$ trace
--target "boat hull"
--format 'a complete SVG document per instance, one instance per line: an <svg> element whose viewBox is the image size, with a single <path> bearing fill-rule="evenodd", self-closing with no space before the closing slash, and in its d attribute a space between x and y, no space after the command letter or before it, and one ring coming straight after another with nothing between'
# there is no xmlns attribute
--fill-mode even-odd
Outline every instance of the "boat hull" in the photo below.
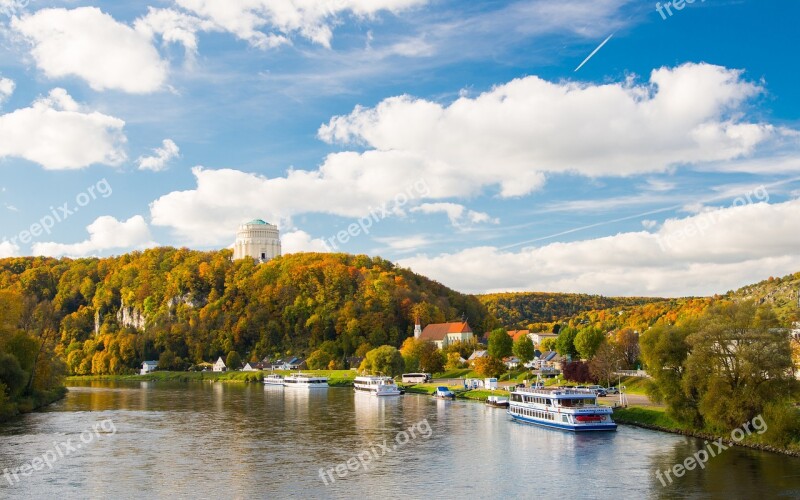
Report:
<svg viewBox="0 0 800 500"><path fill-rule="evenodd" d="M565 431L578 432L616 431L617 427L616 423L572 424L563 423L552 421L546 421L508 412L509 416L517 422Z"/></svg>
<svg viewBox="0 0 800 500"><path fill-rule="evenodd" d="M355 390L359 392L367 394L371 394L379 397L394 396L398 396L402 393L398 390L386 390L382 391L374 388L366 387L362 387L354 386Z"/></svg>

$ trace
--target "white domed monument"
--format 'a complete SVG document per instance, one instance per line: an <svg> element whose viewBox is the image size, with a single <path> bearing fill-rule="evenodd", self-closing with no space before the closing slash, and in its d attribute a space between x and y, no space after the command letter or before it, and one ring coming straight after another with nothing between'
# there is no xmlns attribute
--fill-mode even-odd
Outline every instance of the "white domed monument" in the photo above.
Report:
<svg viewBox="0 0 800 500"><path fill-rule="evenodd" d="M250 258L260 262L266 262L281 255L281 245L278 227L268 223L260 219L256 219L239 226L235 243L233 259L236 260Z"/></svg>

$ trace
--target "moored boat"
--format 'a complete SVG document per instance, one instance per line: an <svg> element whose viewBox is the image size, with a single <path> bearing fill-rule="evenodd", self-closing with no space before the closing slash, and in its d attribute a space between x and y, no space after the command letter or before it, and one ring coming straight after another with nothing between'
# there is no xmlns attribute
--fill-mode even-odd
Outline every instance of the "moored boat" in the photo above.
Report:
<svg viewBox="0 0 800 500"><path fill-rule="evenodd" d="M443 399L454 400L456 396L450 389L444 386L438 386L432 397L439 399Z"/></svg>
<svg viewBox="0 0 800 500"><path fill-rule="evenodd" d="M542 389L520 388L511 392L508 413L513 420L526 423L575 432L598 431L614 431L617 427L612 418L612 408L597 405L597 395L594 391L579 389Z"/></svg>
<svg viewBox="0 0 800 500"><path fill-rule="evenodd" d="M487 406L499 408L509 408L509 402L508 398L497 396L489 396L485 402Z"/></svg>
<svg viewBox="0 0 800 500"><path fill-rule="evenodd" d="M301 374L293 374L288 376L283 379L283 383L284 387L300 388L305 389L326 389L329 387L327 378Z"/></svg>
<svg viewBox="0 0 800 500"><path fill-rule="evenodd" d="M263 382L265 385L284 386L284 377L280 375L276 374L270 374L264 378Z"/></svg>
<svg viewBox="0 0 800 500"><path fill-rule="evenodd" d="M378 396L391 396L400 395L401 391L392 378L384 376L357 376L354 381L354 387L356 391L363 391Z"/></svg>

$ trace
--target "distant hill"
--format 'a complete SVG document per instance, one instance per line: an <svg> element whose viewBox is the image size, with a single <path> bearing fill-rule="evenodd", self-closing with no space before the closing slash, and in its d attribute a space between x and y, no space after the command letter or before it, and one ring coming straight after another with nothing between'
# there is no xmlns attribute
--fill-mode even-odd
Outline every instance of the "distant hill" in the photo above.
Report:
<svg viewBox="0 0 800 500"><path fill-rule="evenodd" d="M779 317L785 321L799 319L794 317L800 304L800 272L780 278L773 277L755 284L746 286L736 291L731 291L726 294L727 298L744 299L752 299L760 303L767 303L771 305Z"/></svg>
<svg viewBox="0 0 800 500"><path fill-rule="evenodd" d="M186 249L158 248L110 258L98 259L0 258L0 290L13 292L32 309L38 304L52 317L60 339L56 351L62 355L73 374L125 373L136 368L142 360L163 358L170 366L183 367L237 351L245 361L266 356L305 355L325 342L339 360L359 349L388 343L396 346L413 333L414 316L419 315L423 322L437 322L465 317L478 335L497 323L477 298L459 293L376 256L302 253L284 256L260 265L248 260L231 262L231 251L201 252Z"/></svg>
<svg viewBox="0 0 800 500"><path fill-rule="evenodd" d="M507 328L526 329L533 325L544 323L550 323L571 318L582 312L615 308L623 306L627 307L664 301L666 299L637 297L606 297L598 295L555 293L535 292L521 292L517 293L502 293L478 295L477 297L498 320Z"/></svg>

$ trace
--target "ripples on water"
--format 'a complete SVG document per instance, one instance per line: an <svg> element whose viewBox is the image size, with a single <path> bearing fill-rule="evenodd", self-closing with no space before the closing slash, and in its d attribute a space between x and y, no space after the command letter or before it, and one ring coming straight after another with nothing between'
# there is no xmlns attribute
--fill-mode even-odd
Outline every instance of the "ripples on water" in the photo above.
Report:
<svg viewBox="0 0 800 500"><path fill-rule="evenodd" d="M117 433L102 435L76 453L56 461L52 469L39 470L12 487L0 476L0 498L21 498L513 498L800 498L800 459L734 448L708 462L707 469L691 471L664 489L655 477L656 469L666 470L704 446L697 440L621 426L616 433L577 435L510 422L504 411L469 402L438 401L424 396L381 398L337 388L311 392L267 386L201 383L177 384L154 382L124 384L97 382L72 388L67 398L43 413L33 414L0 427L0 469L17 467L68 439L80 443L80 434L104 419L112 419ZM319 473L371 449L380 452L379 442L391 447L398 433L426 419L433 434L427 439L420 435L369 464L367 472L361 468L325 485Z"/></svg>

